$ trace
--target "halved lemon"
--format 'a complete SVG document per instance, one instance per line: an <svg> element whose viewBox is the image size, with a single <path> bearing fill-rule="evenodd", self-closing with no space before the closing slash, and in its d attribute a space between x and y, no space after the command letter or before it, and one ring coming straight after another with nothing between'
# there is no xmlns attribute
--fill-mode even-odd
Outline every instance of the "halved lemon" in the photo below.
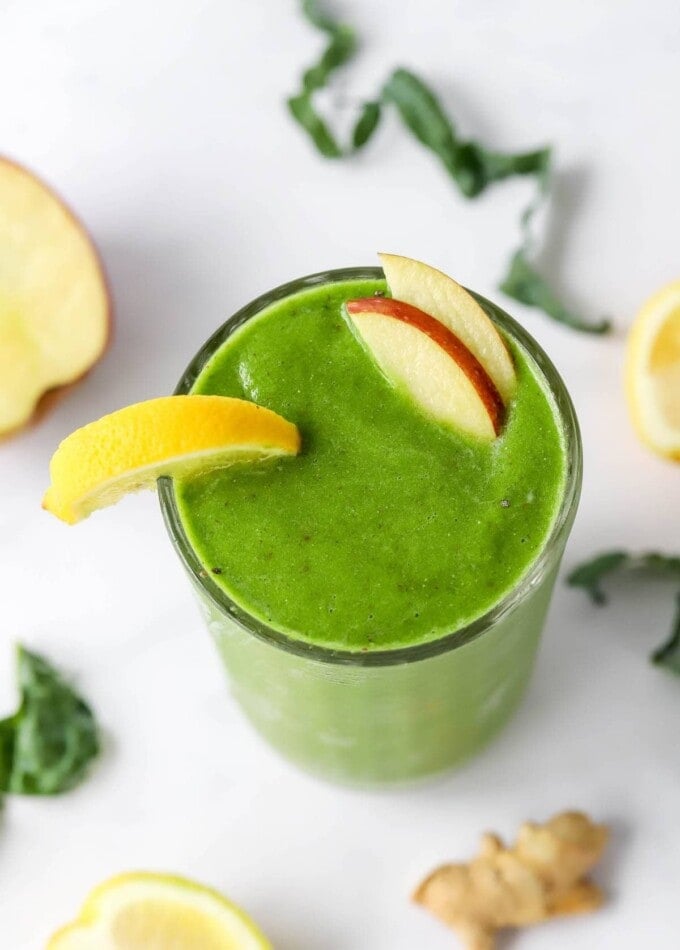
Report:
<svg viewBox="0 0 680 950"><path fill-rule="evenodd" d="M626 368L626 388L631 417L639 436L652 450L665 457L680 461L680 280L662 289L647 302L637 316L628 338Z"/></svg>
<svg viewBox="0 0 680 950"><path fill-rule="evenodd" d="M272 950L272 945L246 914L217 891L180 877L150 873L138 872L114 877L95 888L87 898L77 919L54 934L48 942L46 950Z"/></svg>
<svg viewBox="0 0 680 950"><path fill-rule="evenodd" d="M43 498L43 507L68 524L76 523L98 509L116 502L126 493L153 487L160 476L188 476L230 465L238 461L253 461L279 456L296 454L300 448L300 434L296 426L272 411L249 401L223 396L189 395L162 397L131 405L76 430L61 443L50 462L51 484Z"/></svg>

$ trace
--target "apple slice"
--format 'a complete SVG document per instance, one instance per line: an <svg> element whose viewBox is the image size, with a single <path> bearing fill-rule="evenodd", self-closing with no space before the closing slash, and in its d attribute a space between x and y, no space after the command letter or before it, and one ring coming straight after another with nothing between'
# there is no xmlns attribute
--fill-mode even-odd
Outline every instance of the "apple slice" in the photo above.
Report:
<svg viewBox="0 0 680 950"><path fill-rule="evenodd" d="M84 375L102 355L109 335L110 301L105 278L97 253L82 226L53 193L29 171L6 159L0 157L0 435L24 427L35 413L42 396L51 391L72 383Z"/></svg>
<svg viewBox="0 0 680 950"><path fill-rule="evenodd" d="M492 441L500 431L505 406L494 383L480 362L452 331L438 320L410 304L391 298L371 297L347 301L346 309L351 322L386 376L390 381L405 388L418 405L434 418L481 440Z"/></svg>
<svg viewBox="0 0 680 950"><path fill-rule="evenodd" d="M506 404L513 395L516 384L516 375L512 358L500 334L489 317L470 293L454 280L435 268L407 257L388 254L379 254L380 259L390 291L393 297L416 307L435 318L449 328L475 356L491 378Z"/></svg>

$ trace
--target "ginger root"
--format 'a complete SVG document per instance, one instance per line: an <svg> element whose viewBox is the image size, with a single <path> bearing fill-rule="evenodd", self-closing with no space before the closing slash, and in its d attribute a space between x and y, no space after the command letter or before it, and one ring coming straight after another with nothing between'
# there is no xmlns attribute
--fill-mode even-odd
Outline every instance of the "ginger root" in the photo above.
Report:
<svg viewBox="0 0 680 950"><path fill-rule="evenodd" d="M600 858L608 840L608 828L593 823L586 815L576 812L565 812L554 817L544 824L525 823L521 828L514 846L506 848L498 835L483 834L479 854L469 864L448 864L437 869L416 888L413 898L458 933L467 950L494 950L496 931L502 928L526 926L558 916L589 912L598 908L605 898L599 888L584 878Z"/></svg>

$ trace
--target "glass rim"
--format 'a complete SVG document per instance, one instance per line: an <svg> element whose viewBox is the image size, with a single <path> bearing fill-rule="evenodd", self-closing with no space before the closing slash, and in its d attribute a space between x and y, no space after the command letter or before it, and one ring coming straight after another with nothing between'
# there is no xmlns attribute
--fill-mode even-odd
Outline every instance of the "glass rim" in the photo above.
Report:
<svg viewBox="0 0 680 950"><path fill-rule="evenodd" d="M537 366L556 408L565 443L567 465L563 497L551 530L539 554L510 591L487 611L467 624L449 633L426 642L387 650L350 651L321 646L286 634L254 616L235 602L214 580L202 565L185 532L177 506L171 477L162 477L158 483L158 493L164 521L174 547L195 586L219 609L246 632L287 652L328 664L370 667L395 665L428 659L461 647L482 635L501 619L515 610L527 595L561 555L561 542L570 529L579 499L582 475L582 447L579 427L573 404L565 385L553 363L532 336L504 310L474 291L470 291L491 319L520 344ZM358 280L385 279L380 267L350 267L319 272L284 283L259 296L232 315L214 332L191 360L174 391L175 395L188 394L207 363L222 345L238 328L273 304L292 295L324 284Z"/></svg>

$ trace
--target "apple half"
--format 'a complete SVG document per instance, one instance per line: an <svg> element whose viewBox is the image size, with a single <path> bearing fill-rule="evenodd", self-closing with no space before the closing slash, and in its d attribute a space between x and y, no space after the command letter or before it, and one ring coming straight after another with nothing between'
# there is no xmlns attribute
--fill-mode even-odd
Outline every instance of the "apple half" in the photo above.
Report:
<svg viewBox="0 0 680 950"><path fill-rule="evenodd" d="M500 433L504 412L504 403L497 387L479 360L452 330L429 314L404 301L382 297L371 297L347 301L346 312L358 334L387 378L393 383L404 388L423 410L437 420L482 441L492 441Z"/></svg>
<svg viewBox="0 0 680 950"><path fill-rule="evenodd" d="M497 328L480 305L469 292L454 280L438 270L419 261L398 255L380 254L379 256L392 297L412 305L435 318L451 330L476 358L489 376L506 404L513 395L516 384L516 373L512 358Z"/></svg>
<svg viewBox="0 0 680 950"><path fill-rule="evenodd" d="M84 228L50 189L24 168L0 156L0 436L25 426L35 414L43 396L78 380L94 365L104 352L108 340L111 317L110 299L101 262Z"/></svg>

